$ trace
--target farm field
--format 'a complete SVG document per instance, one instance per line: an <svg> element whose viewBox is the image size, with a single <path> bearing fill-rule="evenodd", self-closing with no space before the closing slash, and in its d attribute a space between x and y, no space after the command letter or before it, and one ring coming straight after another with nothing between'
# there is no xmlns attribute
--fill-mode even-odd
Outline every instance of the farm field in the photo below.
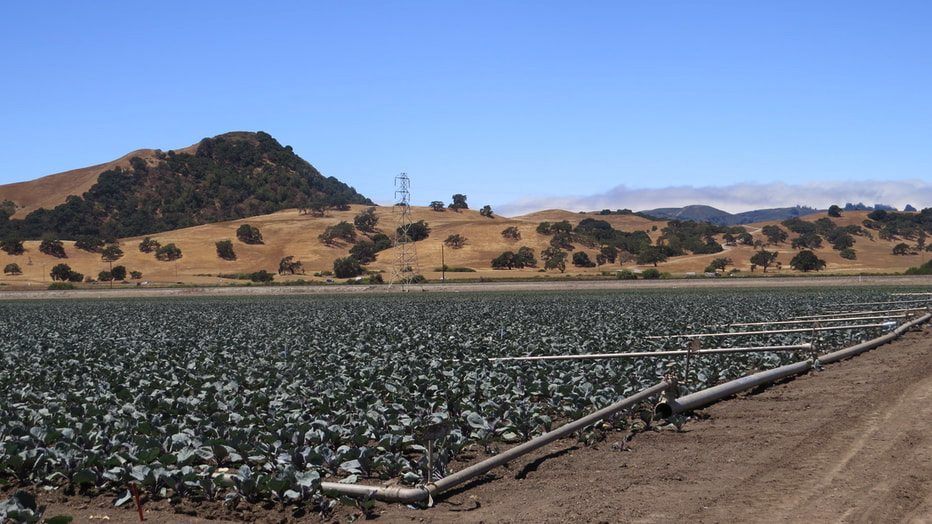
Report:
<svg viewBox="0 0 932 524"><path fill-rule="evenodd" d="M319 481L418 484L425 479L425 426L445 426L434 469L440 476L652 385L669 372L682 377L690 390L809 356L772 352L694 357L687 376L682 358L655 358L529 362L488 362L485 358L682 349L686 340L664 336L751 328L728 325L751 322L767 323L843 309L893 307L862 305L905 300L898 292L917 288L861 287L709 290L655 290L358 296L232 297L2 302L0 399L5 407L0 434L3 440L2 475L10 484L57 486L109 500L126 498L128 483L137 482L151 508L182 508L199 516L237 520L305 518L351 518L359 508L335 506L318 492ZM560 441L540 465L526 464L522 481L546 465L600 452L632 461L655 439L682 439L711 419L683 420L685 434L664 425L659 432L645 431L644 405L580 434L578 440ZM497 488L494 480L442 497L435 509L416 511L382 503L369 510L382 519L464 519L473 497ZM783 332L765 335L703 337L702 347L796 344L813 340L812 333ZM832 351L878 335L881 327L816 334L818 347ZM571 466L564 480L587 487L587 497L597 499L607 490ZM472 508L478 520L519 520L517 507L490 515L481 503ZM134 515L132 503L100 510ZM605 515L592 513L591 520L615 520ZM514 467L492 473L506 476Z"/></svg>

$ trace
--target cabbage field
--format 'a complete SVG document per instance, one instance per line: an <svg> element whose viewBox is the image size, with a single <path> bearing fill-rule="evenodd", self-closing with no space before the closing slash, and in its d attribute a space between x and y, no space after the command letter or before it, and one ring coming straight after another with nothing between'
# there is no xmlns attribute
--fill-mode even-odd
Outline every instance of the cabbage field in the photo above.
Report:
<svg viewBox="0 0 932 524"><path fill-rule="evenodd" d="M133 482L152 497L322 503L321 479L361 482L391 480L414 485L426 479L426 429L440 427L435 474L446 475L454 459L477 445L493 453L500 442L520 442L641 390L672 373L691 390L810 356L791 352L763 352L692 357L688 377L683 357L528 361L492 361L488 358L535 355L562 355L684 349L690 340L676 335L769 329L768 324L838 310L890 310L906 299L887 288L821 289L720 291L622 291L498 294L421 294L238 298L131 299L0 303L0 482L18 485L60 486L88 493L113 493L123 503ZM773 334L701 337L702 348L791 345L815 340L820 351L834 350L880 334L884 327L794 333L784 324L772 324ZM613 426L625 427L624 413Z"/></svg>

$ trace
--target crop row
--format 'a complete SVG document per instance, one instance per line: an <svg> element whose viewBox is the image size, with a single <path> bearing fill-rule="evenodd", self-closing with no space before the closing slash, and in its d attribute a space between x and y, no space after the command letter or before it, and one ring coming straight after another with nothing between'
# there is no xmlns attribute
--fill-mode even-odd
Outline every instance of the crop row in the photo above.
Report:
<svg viewBox="0 0 932 524"><path fill-rule="evenodd" d="M683 349L683 339L645 337L705 331L710 325L775 320L820 312L836 303L888 300L888 290L862 289L827 293L800 290L769 292L609 292L566 294L415 295L350 297L120 300L0 303L0 480L22 484L66 485L81 490L125 491L135 481L154 496L321 502L320 479L329 477L352 482L377 478L422 483L427 469L425 427L442 427L444 436L437 442L436 474L443 475L449 462L476 444L493 451L497 441L523 441L550 429L554 422L576 418L651 385L668 373L683 374L683 361L655 358L530 362L488 362L489 357ZM799 358L778 352L694 358L686 382L694 389ZM786 345L810 340L808 334L780 334L716 338L704 341L704 346ZM820 335L823 348L848 344L873 334L863 331Z"/></svg>

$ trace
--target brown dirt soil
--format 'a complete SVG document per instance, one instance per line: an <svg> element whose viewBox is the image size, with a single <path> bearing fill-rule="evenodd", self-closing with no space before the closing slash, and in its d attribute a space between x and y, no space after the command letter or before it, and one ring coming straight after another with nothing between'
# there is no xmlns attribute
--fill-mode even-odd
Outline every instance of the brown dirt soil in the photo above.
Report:
<svg viewBox="0 0 932 524"><path fill-rule="evenodd" d="M378 522L732 522L922 522L932 520L932 434L927 430L932 411L932 328L925 326L894 342L818 371L718 402L700 411L677 432L672 426L638 432L623 446L628 431L605 433L604 440L588 446L571 439L555 442L471 483L438 496L432 509L412 509L400 504L377 503L369 519ZM174 507L165 501L144 501L146 520L153 523L234 522L320 522L319 514L295 514L276 508L241 507L233 511L215 503ZM138 522L135 507L114 508L109 499L42 493L39 501L49 505L46 515L72 514L75 522ZM363 516L356 508L341 507L325 521L344 522Z"/></svg>

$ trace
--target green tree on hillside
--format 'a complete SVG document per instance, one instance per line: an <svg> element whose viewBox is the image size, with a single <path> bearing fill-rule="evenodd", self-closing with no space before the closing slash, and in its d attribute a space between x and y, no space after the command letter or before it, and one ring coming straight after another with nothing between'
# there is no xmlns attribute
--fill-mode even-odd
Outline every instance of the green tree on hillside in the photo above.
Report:
<svg viewBox="0 0 932 524"><path fill-rule="evenodd" d="M300 261L294 259L294 256L290 255L281 259L279 266L278 274L285 274L286 272L293 275L299 272L304 274L303 265Z"/></svg>
<svg viewBox="0 0 932 524"><path fill-rule="evenodd" d="M158 241L151 238L147 236L140 242L139 246L139 250L144 253L150 253L158 249L161 245Z"/></svg>
<svg viewBox="0 0 932 524"><path fill-rule="evenodd" d="M775 225L767 225L762 228L762 232L767 238L769 244L777 244L785 242L788 237L788 233L786 231Z"/></svg>
<svg viewBox="0 0 932 524"><path fill-rule="evenodd" d="M467 200L467 196L463 194L454 194L452 197L452 201L448 207L455 211L459 211L463 209L468 209Z"/></svg>
<svg viewBox="0 0 932 524"><path fill-rule="evenodd" d="M428 238L431 231L431 229L427 223L423 220L419 220L419 221L409 224L407 231L407 238L401 238L404 236L404 232L401 227L397 228L396 233L397 237L401 240L406 240L410 242L416 242Z"/></svg>
<svg viewBox="0 0 932 524"><path fill-rule="evenodd" d="M545 270L558 269L561 273L565 272L566 264L568 253L556 247L549 247L541 252L541 257L544 261L544 266Z"/></svg>
<svg viewBox="0 0 932 524"><path fill-rule="evenodd" d="M514 226L510 226L501 231L502 236L506 239L513 240L521 240L521 234L518 228Z"/></svg>
<svg viewBox="0 0 932 524"><path fill-rule="evenodd" d="M237 259L232 241L227 239L215 242L216 250L217 254L219 258L230 261L233 261Z"/></svg>
<svg viewBox="0 0 932 524"><path fill-rule="evenodd" d="M379 221L375 207L370 207L358 215L354 219L354 225L357 230L367 233L370 233L374 231Z"/></svg>
<svg viewBox="0 0 932 524"><path fill-rule="evenodd" d="M467 238L461 235L457 234L452 234L447 237L444 241L444 245L453 249L459 249L463 247L467 242Z"/></svg>
<svg viewBox="0 0 932 524"><path fill-rule="evenodd" d="M334 275L338 278L353 278L363 274L365 270L355 258L351 257L337 258L333 264L333 269Z"/></svg>
<svg viewBox="0 0 932 524"><path fill-rule="evenodd" d="M155 258L162 261L174 261L182 258L182 251L174 243L170 243L155 250Z"/></svg>
<svg viewBox="0 0 932 524"><path fill-rule="evenodd" d="M50 275L53 281L69 281L73 272L70 266L64 263L56 264L51 270Z"/></svg>
<svg viewBox="0 0 932 524"><path fill-rule="evenodd" d="M826 262L823 260L818 258L813 251L807 250L803 250L796 254L790 261L790 265L794 270L806 272L811 271L817 271L822 269L826 266Z"/></svg>
<svg viewBox="0 0 932 524"><path fill-rule="evenodd" d="M775 251L771 252L762 249L755 253L750 259L750 263L756 266L759 266L763 268L763 272L766 273L767 268L775 263L779 253Z"/></svg>
<svg viewBox="0 0 932 524"><path fill-rule="evenodd" d="M81 235L76 238L75 244L75 248L83 250L92 253L98 253L106 243L101 238L90 235Z"/></svg>
<svg viewBox="0 0 932 524"><path fill-rule="evenodd" d="M8 263L4 268L4 274L15 275L19 275L23 273L19 265L15 263Z"/></svg>
<svg viewBox="0 0 932 524"><path fill-rule="evenodd" d="M248 244L263 244L263 238L261 233L257 227L246 224L243 224L237 229L236 234L237 238L242 242Z"/></svg>
<svg viewBox="0 0 932 524"><path fill-rule="evenodd" d="M14 256L23 254L25 250L23 242L19 235L14 233L8 235L0 241L0 249L10 255L14 255Z"/></svg>
<svg viewBox="0 0 932 524"><path fill-rule="evenodd" d="M40 244L39 249L40 252L57 258L67 258L63 243L53 234L45 234Z"/></svg>
<svg viewBox="0 0 932 524"><path fill-rule="evenodd" d="M649 246L641 250L641 251L637 258L637 265L643 265L652 264L655 268L660 263L665 262L668 258L664 250L659 247L653 246Z"/></svg>

